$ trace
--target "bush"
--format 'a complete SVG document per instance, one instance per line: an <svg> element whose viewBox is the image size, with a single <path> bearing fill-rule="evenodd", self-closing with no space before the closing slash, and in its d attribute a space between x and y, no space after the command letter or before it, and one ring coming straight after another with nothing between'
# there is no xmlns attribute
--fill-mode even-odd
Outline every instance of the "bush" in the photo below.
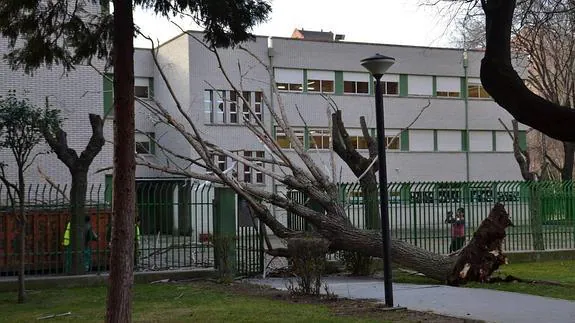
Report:
<svg viewBox="0 0 575 323"><path fill-rule="evenodd" d="M370 276L373 272L373 261L372 257L364 255L358 252L346 251L341 251L339 255L340 260L343 262L346 271L350 272L354 276Z"/></svg>
<svg viewBox="0 0 575 323"><path fill-rule="evenodd" d="M288 251L291 257L292 269L297 278L297 287L292 286L287 288L293 293L308 295L319 295L322 287L322 280L326 264L326 257L329 247L329 242L324 239L312 237L300 237L288 239Z"/></svg>

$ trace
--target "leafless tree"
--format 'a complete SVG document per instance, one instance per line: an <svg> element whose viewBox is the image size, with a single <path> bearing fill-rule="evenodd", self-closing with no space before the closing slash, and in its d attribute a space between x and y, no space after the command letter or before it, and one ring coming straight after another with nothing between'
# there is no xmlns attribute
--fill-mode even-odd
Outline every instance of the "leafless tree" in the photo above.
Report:
<svg viewBox="0 0 575 323"><path fill-rule="evenodd" d="M380 232L373 230L363 230L352 225L340 198L337 181L315 163L288 121L285 105L274 81L273 70L249 50L241 46L237 50L242 50L268 71L274 95L272 99L263 94L263 100L271 117L288 139L296 154L295 158L287 155L276 142L268 129L256 115L249 101L242 94L242 89L232 82L232 78L224 68L218 51L206 45L216 58L223 76L238 95L249 112L250 118L244 117L244 123L254 136L264 144L269 154L269 158L244 157L207 140L186 111L170 83L158 60L156 49L152 48L153 60L178 112L176 116L160 103L141 102L159 121L181 134L184 140L195 150L196 156L183 155L166 147L159 147L172 161L169 166L144 159L139 161L140 165L174 174L222 184L232 189L251 206L254 215L279 237L285 239L300 237L303 233L289 229L274 217L269 209L271 205L281 208L307 221L313 228L313 234L329 241L331 250L342 250L355 252L374 257L381 257L383 248ZM393 261L400 265L420 272L434 279L456 285L470 281L485 281L506 259L501 250L501 242L505 235L505 228L512 225L507 213L501 204L497 204L489 216L489 221L484 221L470 243L460 251L450 255L435 254L400 240L392 240L391 248ZM374 187L377 151L363 120L362 126L366 140L370 143L369 156L361 156L351 144L339 112L335 111L332 116L334 150L352 169L360 179L362 190L371 195ZM215 162L217 155L223 155L239 164L247 166L258 171L291 189L299 191L322 207L320 212L285 196L241 181L232 175L221 170ZM267 251L274 255L289 255L286 249L275 249ZM176 167L183 161L196 167ZM188 34L191 38L201 42L194 34ZM371 212L376 212L377 208L373 207ZM265 165L275 165L274 169Z"/></svg>

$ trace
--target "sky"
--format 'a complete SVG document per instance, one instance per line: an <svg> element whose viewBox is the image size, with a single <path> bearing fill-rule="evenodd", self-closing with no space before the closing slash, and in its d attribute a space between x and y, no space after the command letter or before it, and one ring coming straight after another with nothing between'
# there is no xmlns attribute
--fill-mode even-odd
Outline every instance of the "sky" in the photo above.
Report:
<svg viewBox="0 0 575 323"><path fill-rule="evenodd" d="M268 21L256 27L252 32L257 35L289 37L295 28L310 30L316 30L331 31L338 34L344 34L346 41L424 46L435 47L450 47L452 39L448 30L454 25L448 23L449 18L441 15L438 7L423 6L420 0L271 0L272 8L272 13ZM151 12L138 8L135 13L135 21L144 34L150 35L154 40L158 40L162 43L180 34L181 30L165 18L156 16ZM193 25L189 19L183 19L176 17L173 21L185 29L199 30L198 25ZM150 47L149 41L139 37L134 44L138 47Z"/></svg>

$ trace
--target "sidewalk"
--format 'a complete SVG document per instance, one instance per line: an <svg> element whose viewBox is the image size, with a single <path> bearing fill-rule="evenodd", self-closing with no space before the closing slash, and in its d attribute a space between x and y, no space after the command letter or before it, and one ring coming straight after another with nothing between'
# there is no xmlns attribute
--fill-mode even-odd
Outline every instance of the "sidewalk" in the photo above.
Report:
<svg viewBox="0 0 575 323"><path fill-rule="evenodd" d="M434 285L394 284L394 305L406 307L413 310L430 311L440 314L501 323L536 323L545 322L562 323L575 322L575 302L522 294L483 289L454 287ZM329 277L325 279L330 291L341 297L356 299L378 299L383 301L383 281L369 278ZM270 278L266 279L252 279L247 282L271 286L277 289L286 289L286 281L282 278Z"/></svg>

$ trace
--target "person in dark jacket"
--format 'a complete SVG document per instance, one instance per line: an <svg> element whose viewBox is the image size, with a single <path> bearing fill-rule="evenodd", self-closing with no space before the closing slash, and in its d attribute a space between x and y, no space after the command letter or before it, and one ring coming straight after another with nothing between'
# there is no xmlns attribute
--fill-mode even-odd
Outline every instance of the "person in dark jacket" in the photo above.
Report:
<svg viewBox="0 0 575 323"><path fill-rule="evenodd" d="M454 252L460 249L464 246L465 242L465 217L463 208L458 208L455 217L453 217L453 213L450 211L445 221L446 224L451 224L451 242L449 252Z"/></svg>

